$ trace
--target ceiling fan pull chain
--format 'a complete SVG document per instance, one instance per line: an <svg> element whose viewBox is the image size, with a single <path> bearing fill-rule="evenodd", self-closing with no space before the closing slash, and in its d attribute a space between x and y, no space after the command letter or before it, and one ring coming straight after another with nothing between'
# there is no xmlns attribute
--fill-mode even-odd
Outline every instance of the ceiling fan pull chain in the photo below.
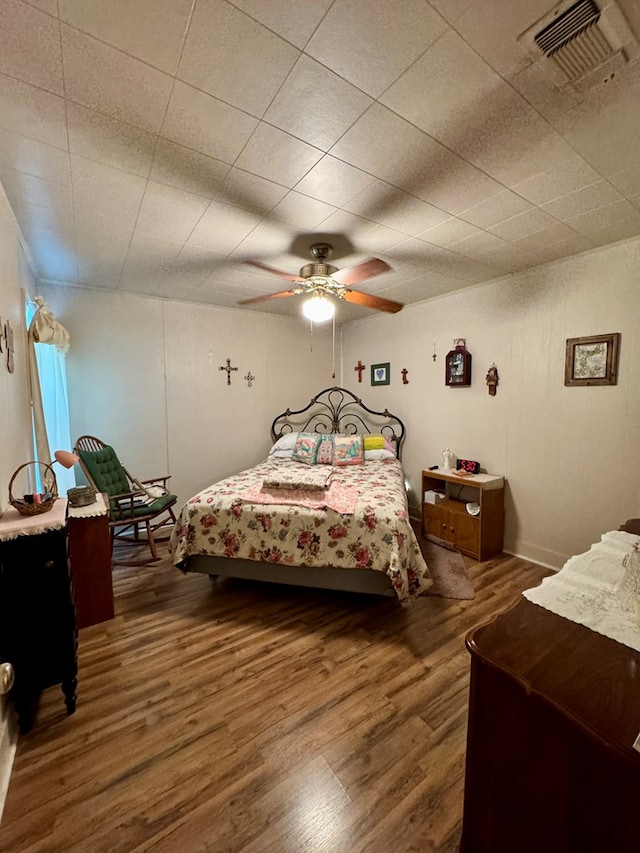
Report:
<svg viewBox="0 0 640 853"><path fill-rule="evenodd" d="M335 366L335 313L332 319L332 378L336 379Z"/></svg>

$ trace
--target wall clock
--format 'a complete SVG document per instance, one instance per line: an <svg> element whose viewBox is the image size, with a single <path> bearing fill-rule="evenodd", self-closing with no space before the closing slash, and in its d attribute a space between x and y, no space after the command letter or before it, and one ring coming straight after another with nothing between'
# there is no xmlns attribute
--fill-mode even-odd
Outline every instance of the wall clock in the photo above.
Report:
<svg viewBox="0 0 640 853"><path fill-rule="evenodd" d="M445 385L453 387L463 387L471 385L471 365L472 359L471 354L466 350L466 339L456 339L454 342L454 348L447 355L445 361Z"/></svg>

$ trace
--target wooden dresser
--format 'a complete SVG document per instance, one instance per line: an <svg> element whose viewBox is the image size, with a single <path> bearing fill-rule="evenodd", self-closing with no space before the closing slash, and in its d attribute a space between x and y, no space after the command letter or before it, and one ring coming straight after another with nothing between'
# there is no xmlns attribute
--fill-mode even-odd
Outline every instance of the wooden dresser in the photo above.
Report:
<svg viewBox="0 0 640 853"><path fill-rule="evenodd" d="M513 609L471 632L466 641L472 658L463 826L461 849L465 853L634 853L640 849L640 754L632 747L640 731L640 653L521 598Z"/></svg>

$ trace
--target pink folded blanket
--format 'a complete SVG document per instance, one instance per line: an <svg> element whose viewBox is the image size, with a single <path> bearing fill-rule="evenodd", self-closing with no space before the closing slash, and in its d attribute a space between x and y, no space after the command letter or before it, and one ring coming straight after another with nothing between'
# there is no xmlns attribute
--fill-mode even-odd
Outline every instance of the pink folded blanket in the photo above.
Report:
<svg viewBox="0 0 640 853"><path fill-rule="evenodd" d="M259 504L286 504L318 509L330 508L341 514L353 514L357 503L359 493L356 488L332 482L323 493L299 489L285 489L281 488L268 490L265 484L261 485L257 484L246 490L242 496L244 502Z"/></svg>

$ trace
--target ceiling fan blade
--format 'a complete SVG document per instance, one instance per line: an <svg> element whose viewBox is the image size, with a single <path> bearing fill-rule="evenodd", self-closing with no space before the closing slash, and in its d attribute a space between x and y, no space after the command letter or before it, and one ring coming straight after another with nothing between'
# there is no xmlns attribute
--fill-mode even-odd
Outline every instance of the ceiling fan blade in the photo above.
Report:
<svg viewBox="0 0 640 853"><path fill-rule="evenodd" d="M385 262L376 258L372 258L360 264L349 268L340 269L336 273L332 274L331 278L340 284L347 286L358 283L372 277L390 270L392 268Z"/></svg>
<svg viewBox="0 0 640 853"><path fill-rule="evenodd" d="M298 291L296 290L288 290L284 291L278 292L272 294L264 295L248 299L242 300L237 303L239 305L244 305L283 297L287 297L297 295Z"/></svg>
<svg viewBox="0 0 640 853"><path fill-rule="evenodd" d="M403 308L403 304L377 296L365 293L355 290L347 289L343 297L345 301L382 311L393 313L397 313Z"/></svg>
<svg viewBox="0 0 640 853"><path fill-rule="evenodd" d="M301 281L300 276L293 275L271 267L258 261L249 260L244 262L268 273L289 281Z"/></svg>

